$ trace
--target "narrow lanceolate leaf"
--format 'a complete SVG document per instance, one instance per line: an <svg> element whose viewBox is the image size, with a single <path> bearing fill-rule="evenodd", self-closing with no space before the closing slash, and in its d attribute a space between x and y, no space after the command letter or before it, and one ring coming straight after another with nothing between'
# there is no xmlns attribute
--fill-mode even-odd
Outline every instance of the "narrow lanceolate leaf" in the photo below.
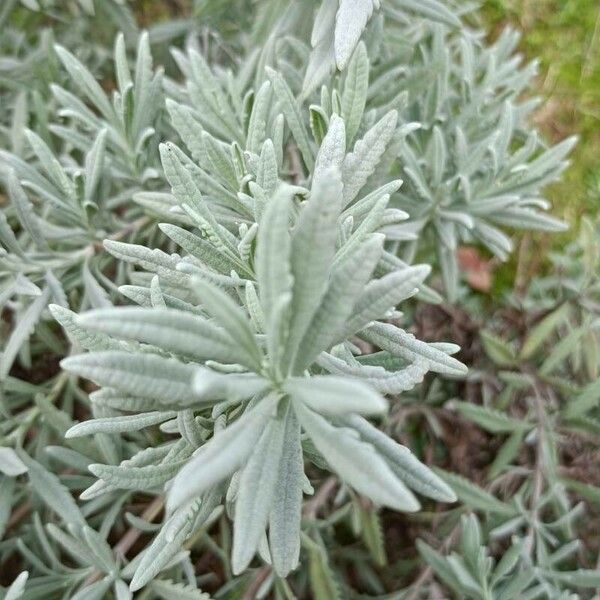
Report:
<svg viewBox="0 0 600 600"><path fill-rule="evenodd" d="M342 117L346 125L346 136L348 145L352 142L359 128L362 119L367 98L367 94L369 79L369 62L366 47L364 43L360 42L354 52L348 67L342 95Z"/></svg>
<svg viewBox="0 0 600 600"><path fill-rule="evenodd" d="M300 152L303 160L308 170L312 171L314 164L314 158L310 145L309 136L296 99L283 77L271 68L266 67L267 74L273 85L274 91L281 105L281 109L284 114L289 127Z"/></svg>
<svg viewBox="0 0 600 600"><path fill-rule="evenodd" d="M180 508L166 521L154 539L144 551L130 585L131 591L137 591L143 587L161 572L181 549L185 541L191 533L196 522L200 523L205 520L216 506L212 495L208 495L206 498L193 500Z"/></svg>
<svg viewBox="0 0 600 600"><path fill-rule="evenodd" d="M285 418L284 444L280 460L276 485L269 518L269 544L273 565L277 574L281 577L285 577L298 565L300 550L300 532L304 471L300 424L293 409L289 409Z"/></svg>
<svg viewBox="0 0 600 600"><path fill-rule="evenodd" d="M130 264L136 265L148 271L158 274L161 279L173 285L180 286L185 286L188 281L188 276L178 271L177 266L181 260L180 256L176 254L172 255L167 254L159 249L151 249L141 245L135 244L130 244L108 239L103 242L105 249L116 258L124 261Z"/></svg>
<svg viewBox="0 0 600 600"><path fill-rule="evenodd" d="M27 467L12 448L4 447L0 446L0 472L10 477L14 477L27 472Z"/></svg>
<svg viewBox="0 0 600 600"><path fill-rule="evenodd" d="M17 177L14 170L10 169L7 176L8 184L8 192L11 200L23 229L28 233L36 247L40 250L46 250L48 246L37 217L30 202Z"/></svg>
<svg viewBox="0 0 600 600"><path fill-rule="evenodd" d="M362 32L373 13L374 7L379 8L379 0L340 0L339 8L336 17L335 35L334 42L336 64L339 70L344 70L348 63L360 38Z"/></svg>
<svg viewBox="0 0 600 600"><path fill-rule="evenodd" d="M369 325L373 320L382 319L390 309L394 308L398 303L417 292L418 287L428 275L431 269L428 265L418 265L390 273L380 279L371 281L366 287L353 309L351 317L344 326L343 332L340 337L345 339Z"/></svg>
<svg viewBox="0 0 600 600"><path fill-rule="evenodd" d="M175 417L177 413L166 411L162 412L154 411L155 412L123 416L92 419L82 423L79 423L72 427L66 432L65 437L70 438L79 437L99 433L107 433L112 434L123 433L140 430L166 421Z"/></svg>
<svg viewBox="0 0 600 600"><path fill-rule="evenodd" d="M395 131L398 119L397 111L391 110L367 132L364 137L356 142L353 152L347 155L344 161L342 173L344 186L344 206L350 204L356 197L374 171Z"/></svg>
<svg viewBox="0 0 600 600"><path fill-rule="evenodd" d="M151 590L160 598L166 600L210 600L210 595L201 591L201 590L186 584L163 579L157 579L150 586Z"/></svg>
<svg viewBox="0 0 600 600"><path fill-rule="evenodd" d="M281 333L278 329L276 308L281 299L290 293L292 286L292 276L290 270L290 263L291 241L289 231L289 220L291 200L290 195L290 190L280 186L278 191L271 197L266 211L259 225L259 230L257 235L256 266L258 289L263 313L265 317L267 333L271 351L276 350L271 346L280 340Z"/></svg>
<svg viewBox="0 0 600 600"><path fill-rule="evenodd" d="M85 172L84 195L85 200L89 202L93 201L95 192L102 174L104 166L104 161L107 133L107 129L102 129L98 134L95 141L85 159Z"/></svg>
<svg viewBox="0 0 600 600"><path fill-rule="evenodd" d="M78 324L87 329L104 333L118 338L133 340L153 345L164 350L203 361L208 359L228 363L237 363L245 356L239 349L239 344L231 336L211 322L197 315L168 308L161 310L147 309L139 307L121 307L123 308L103 309L87 312L77 318Z"/></svg>
<svg viewBox="0 0 600 600"><path fill-rule="evenodd" d="M206 168L208 164L208 160L206 148L202 136L204 129L196 119L193 111L190 107L177 103L171 99L167 99L165 104L170 116L172 124L189 150L193 158L201 167Z"/></svg>
<svg viewBox="0 0 600 600"><path fill-rule="evenodd" d="M543 343L547 342L550 337L557 327L568 319L571 307L568 303L564 303L563 305L546 316L530 333L527 337L520 352L520 358L527 359L531 357Z"/></svg>
<svg viewBox="0 0 600 600"><path fill-rule="evenodd" d="M0 241L5 248L22 259L25 255L24 251L19 243L3 211L0 214ZM0 254L3 249L0 245Z"/></svg>
<svg viewBox="0 0 600 600"><path fill-rule="evenodd" d="M313 173L313 191L316 183L323 185L331 174L332 169L341 170L346 151L346 133L343 119L334 113L331 118L327 132L321 144L317 157L315 167Z"/></svg>
<svg viewBox="0 0 600 600"><path fill-rule="evenodd" d="M248 399L263 392L268 388L269 384L266 380L259 376L254 374L240 373L220 373L203 368L198 368L193 383L193 388L197 398L200 400L213 401L216 399L221 399L231 401L240 401Z"/></svg>
<svg viewBox="0 0 600 600"><path fill-rule="evenodd" d="M372 234L369 238L339 264L337 268L331 274L326 292L308 327L299 347L294 367L294 372L299 373L312 363L321 352L329 349L337 339L340 330L350 314L360 292L364 288L381 256L383 236L379 234Z"/></svg>
<svg viewBox="0 0 600 600"><path fill-rule="evenodd" d="M588 411L592 409L600 403L600 378L588 384L575 398L573 398L565 409L565 416L568 418L576 418L581 416Z"/></svg>
<svg viewBox="0 0 600 600"><path fill-rule="evenodd" d="M315 376L308 378L292 378L287 381L284 386L285 391L293 398L301 401L313 410L326 415L345 415L352 413L371 415L384 414L387 410L387 402L383 397L368 386L356 379L328 376Z"/></svg>
<svg viewBox="0 0 600 600"><path fill-rule="evenodd" d="M162 485L174 477L185 463L185 459L181 459L158 465L149 465L141 467L107 465L101 464L93 464L88 467L90 471L97 477L118 489L141 490L148 490L156 488Z"/></svg>
<svg viewBox="0 0 600 600"><path fill-rule="evenodd" d="M216 286L194 276L193 281L193 288L204 308L226 332L231 339L235 340L243 354L243 364L258 372L261 370L262 354L255 337L249 319L241 308L224 292Z"/></svg>
<svg viewBox="0 0 600 600"><path fill-rule="evenodd" d="M271 84L269 81L264 81L255 97L249 122L246 147L248 151L258 154L262 144L265 140L268 114L272 93Z"/></svg>
<svg viewBox="0 0 600 600"><path fill-rule="evenodd" d="M425 465L419 461L409 449L402 445L398 444L363 418L357 415L352 415L346 418L347 423L360 433L362 439L373 445L376 449L387 461L391 468L406 485L415 491L426 496L442 502L456 502L456 495L450 487L439 477Z"/></svg>
<svg viewBox="0 0 600 600"><path fill-rule="evenodd" d="M28 141L48 176L69 200L73 200L75 196L75 189L73 183L68 177L65 171L48 146L42 139L42 138L28 128L25 132Z"/></svg>
<svg viewBox="0 0 600 600"><path fill-rule="evenodd" d="M327 553L324 547L319 544L312 543L308 548L309 560L308 568L312 597L316 600L342 600L342 595L340 591L340 586L335 574L329 562Z"/></svg>
<svg viewBox="0 0 600 600"><path fill-rule="evenodd" d="M172 404L190 405L194 403L194 393L191 385L197 368L192 365L184 364L176 360L149 354L132 354L124 352L108 351L70 357L60 362L63 368L93 381L99 385L114 388L124 393L158 400Z"/></svg>
<svg viewBox="0 0 600 600"><path fill-rule="evenodd" d="M435 468L436 473L452 488L459 500L474 509L506 516L516 516L516 509L512 506L503 502L488 492L479 487L463 477Z"/></svg>
<svg viewBox="0 0 600 600"><path fill-rule="evenodd" d="M29 576L29 571L23 571L17 576L13 582L5 592L4 600L18 600L22 597L25 592L26 588L26 584L28 580Z"/></svg>
<svg viewBox="0 0 600 600"><path fill-rule="evenodd" d="M229 476L246 462L264 428L275 405L276 397L270 397L261 402L257 407L247 412L234 423L218 433L206 444L199 449L191 460L181 469L169 491L168 506L172 510L182 505L189 500L198 496L215 484Z"/></svg>
<svg viewBox="0 0 600 600"><path fill-rule="evenodd" d="M73 342L80 345L83 349L93 351L119 350L123 350L123 343L114 339L103 333L94 333L79 324L80 317L72 311L57 304L52 304L48 306L52 315L62 327L69 338Z"/></svg>
<svg viewBox="0 0 600 600"><path fill-rule="evenodd" d="M67 50L60 46L55 46L55 50L63 64L69 73L74 83L100 111L106 119L110 121L114 113L111 105L106 95L98 83L88 69Z"/></svg>
<svg viewBox="0 0 600 600"><path fill-rule="evenodd" d="M6 343L2 351L0 366L0 381L5 380L21 347L31 335L43 312L46 307L50 293L48 286L43 290L41 295L37 296L20 317L18 325L12 332Z"/></svg>
<svg viewBox="0 0 600 600"><path fill-rule="evenodd" d="M264 533L275 492L276 485L282 485L277 479L279 472L279 464L283 449L285 427L283 419L271 419L267 425L242 472L235 508L234 535L232 554L232 567L234 574L239 574L246 569L253 557L258 547L260 540Z"/></svg>
<svg viewBox="0 0 600 600"><path fill-rule="evenodd" d="M486 430L492 433L510 433L519 430L525 430L532 427L532 424L523 419L513 418L500 411L488 407L475 405L467 402L455 401L454 404L460 413L466 418L476 423Z"/></svg>
<svg viewBox="0 0 600 600"><path fill-rule="evenodd" d="M328 423L325 419L305 406L302 402L294 402L294 409L303 427L332 469L346 482L358 491L378 504L406 512L412 512L419 509L419 504L413 495L396 476L382 457L378 454L373 446L356 438L349 429L337 428Z"/></svg>
<svg viewBox="0 0 600 600"><path fill-rule="evenodd" d="M65 523L80 526L85 526L85 519L76 504L75 501L67 489L60 481L57 476L50 472L42 465L30 457L23 451L18 452L21 461L26 465L29 479L31 485L40 499L50 507Z"/></svg>
<svg viewBox="0 0 600 600"><path fill-rule="evenodd" d="M375 344L381 349L411 361L422 359L428 360L430 370L444 374L459 376L466 374L468 368L460 362L434 346L418 340L412 335L390 324L377 323L360 332L361 337Z"/></svg>
<svg viewBox="0 0 600 600"><path fill-rule="evenodd" d="M288 363L293 363L301 339L309 325L326 291L329 271L335 251L337 229L336 224L341 208L342 186L339 171L333 167L323 172L323 178L313 184L310 198L304 205L293 234L291 249L291 268L293 279L293 292L291 308L291 319L287 351Z"/></svg>

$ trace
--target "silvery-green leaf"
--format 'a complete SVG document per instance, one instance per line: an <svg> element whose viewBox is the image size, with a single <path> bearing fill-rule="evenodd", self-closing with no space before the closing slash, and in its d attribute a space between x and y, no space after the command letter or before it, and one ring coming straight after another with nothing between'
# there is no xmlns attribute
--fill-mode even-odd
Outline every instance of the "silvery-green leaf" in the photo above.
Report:
<svg viewBox="0 0 600 600"><path fill-rule="evenodd" d="M100 179L104 165L104 161L107 133L107 129L102 129L98 134L95 141L85 159L85 173L84 196L85 200L90 202L94 199L94 195Z"/></svg>
<svg viewBox="0 0 600 600"><path fill-rule="evenodd" d="M274 408L276 397L271 397L261 401L258 406L248 411L236 421L225 429L215 434L213 438L198 450L187 464L179 471L168 494L168 506L172 511L189 500L200 495L216 483L226 478L242 466L246 462Z"/></svg>
<svg viewBox="0 0 600 600"><path fill-rule="evenodd" d="M422 358L428 361L430 369L436 372L456 376L464 375L467 371L467 367L447 354L424 342L418 340L411 334L390 324L377 323L361 331L360 336L377 345L382 349L411 361Z"/></svg>
<svg viewBox="0 0 600 600"><path fill-rule="evenodd" d="M38 219L35 213L32 205L24 191L14 171L10 169L7 176L9 196L22 226L29 235L35 245L39 250L43 251L48 249L48 245Z"/></svg>
<svg viewBox="0 0 600 600"><path fill-rule="evenodd" d="M329 349L337 339L341 328L349 316L360 292L368 281L379 260L382 250L383 236L379 234L372 234L369 238L339 264L337 268L331 273L327 289L300 343L294 366L294 373L301 373L321 352Z"/></svg>
<svg viewBox="0 0 600 600"><path fill-rule="evenodd" d="M68 199L72 200L75 196L74 186L61 165L45 142L35 133L28 129L25 133L28 141L42 165L47 174L54 183Z"/></svg>
<svg viewBox="0 0 600 600"><path fill-rule="evenodd" d="M299 149L307 169L312 170L314 163L314 159L310 144L309 137L295 97L288 85L282 76L271 68L266 67L267 74L273 85L274 92L281 104L281 109L285 116L286 120Z"/></svg>
<svg viewBox="0 0 600 600"><path fill-rule="evenodd" d="M202 136L204 129L200 123L196 120L193 110L189 107L178 103L168 97L166 101L166 106L170 116L172 124L189 150L193 158L201 167L206 168L208 164L208 158L204 140Z"/></svg>
<svg viewBox="0 0 600 600"><path fill-rule="evenodd" d="M116 568L115 562L112 550L111 548L104 538L97 531L86 525L82 530L83 538L96 558L99 565L104 572L109 573L113 572Z"/></svg>
<svg viewBox="0 0 600 600"><path fill-rule="evenodd" d="M102 333L92 333L86 328L81 326L78 321L79 319L78 315L69 309L56 304L52 304L48 306L52 315L60 324L71 341L78 344L84 349L93 351L116 350L124 350L123 345L118 341L111 338L107 335Z"/></svg>
<svg viewBox="0 0 600 600"><path fill-rule="evenodd" d="M283 449L285 428L283 420L279 418L271 418L266 426L241 474L235 508L234 533L232 555L232 569L235 575L243 572L251 561L258 547L261 538L264 534L278 481L279 465Z"/></svg>
<svg viewBox="0 0 600 600"><path fill-rule="evenodd" d="M27 467L12 448L0 446L0 472L10 477L15 477L24 473L27 472Z"/></svg>
<svg viewBox="0 0 600 600"><path fill-rule="evenodd" d="M289 363L293 362L301 340L312 320L327 289L330 266L335 250L337 232L336 223L340 213L342 188L339 171L334 168L324 171L322 179L314 183L309 200L305 203L293 233L291 248L291 269L293 280L293 288L289 336L287 354Z"/></svg>
<svg viewBox="0 0 600 600"><path fill-rule="evenodd" d="M169 562L180 549L191 532L197 516L204 511L205 505L204 501L197 499L186 504L176 511L164 524L154 539L144 551L131 582L130 588L133 592L139 590L155 577Z"/></svg>
<svg viewBox="0 0 600 600"><path fill-rule="evenodd" d="M29 575L28 571L23 571L17 576L13 582L5 592L4 600L18 600L22 597L25 592L26 588L26 584L28 580Z"/></svg>
<svg viewBox="0 0 600 600"><path fill-rule="evenodd" d="M211 135L207 132L203 132L202 136L207 158L211 172L217 176L223 184L234 190L238 190L238 184L234 166L232 162L229 154L225 149L223 144L219 142Z"/></svg>
<svg viewBox="0 0 600 600"><path fill-rule="evenodd" d="M379 8L379 0L340 0L338 11L336 15L335 38L335 56L338 69L342 71L345 69L360 39L362 32L373 13L374 8Z"/></svg>
<svg viewBox="0 0 600 600"><path fill-rule="evenodd" d="M344 120L334 113L330 120L328 129L319 149L313 173L313 190L317 185L324 186L333 172L341 170L343 161L346 153L346 136Z"/></svg>
<svg viewBox="0 0 600 600"><path fill-rule="evenodd" d="M362 439L374 446L377 450L387 461L393 471L408 486L415 491L433 499L444 502L456 502L456 496L450 487L432 471L417 459L408 448L397 443L373 426L363 418L357 415L351 415L346 418L347 423L359 432Z"/></svg>
<svg viewBox="0 0 600 600"><path fill-rule="evenodd" d="M362 441L349 429L334 427L323 418L300 403L294 403L294 409L303 427L332 469L345 481L360 493L368 497L376 503L399 511L412 512L419 509L419 504L414 496L394 474L383 458L378 454L373 446Z"/></svg>
<svg viewBox="0 0 600 600"><path fill-rule="evenodd" d="M3 211L0 211L0 240L6 249L13 253L21 258L25 256L24 252L7 220L6 216ZM1 247L0 251L2 251Z"/></svg>
<svg viewBox="0 0 600 600"><path fill-rule="evenodd" d="M8 521L12 513L13 500L15 489L15 480L11 477L2 477L0 480L0 540L2 540L7 527Z"/></svg>
<svg viewBox="0 0 600 600"><path fill-rule="evenodd" d="M183 356L189 356L201 361L209 359L224 362L238 362L244 355L239 349L236 341L222 329L201 316L169 308L160 311L138 307L121 307L90 311L77 317L76 322L85 329L100 332L118 338L146 343Z"/></svg>
<svg viewBox="0 0 600 600"><path fill-rule="evenodd" d="M262 351L258 345L249 320L244 311L224 292L214 285L194 276L192 286L195 293L201 301L203 307L239 346L240 352L243 357L243 364L260 373L262 360Z"/></svg>
<svg viewBox="0 0 600 600"><path fill-rule="evenodd" d="M95 476L118 489L137 490L150 490L160 486L173 478L180 470L186 462L185 458L158 465L149 465L141 467L108 465L100 464L91 464L88 468Z"/></svg>
<svg viewBox="0 0 600 600"><path fill-rule="evenodd" d="M63 549L79 564L87 566L93 565L100 568L100 565L97 565L97 558L87 545L73 536L66 533L53 523L48 523L46 528L51 537L62 546Z"/></svg>
<svg viewBox="0 0 600 600"><path fill-rule="evenodd" d="M66 432L65 437L70 438L84 436L99 433L107 433L111 434L137 431L158 424L175 417L176 413L167 411L163 412L156 412L114 417L98 418L89 420L75 425Z"/></svg>
<svg viewBox="0 0 600 600"><path fill-rule="evenodd" d="M187 276L177 270L177 266L180 262L180 258L178 254L169 255L159 249L151 249L141 245L135 244L130 244L113 240L105 239L104 246L108 252L117 258L131 264L137 265L146 270L158 274L161 279L175 286L186 286L188 280Z"/></svg>
<svg viewBox="0 0 600 600"><path fill-rule="evenodd" d="M103 600L105 597L112 584L113 579L110 575L100 580L85 586L72 596L70 600Z"/></svg>
<svg viewBox="0 0 600 600"><path fill-rule="evenodd" d="M259 226L257 237L256 263L257 280L262 309L266 322L266 330L271 349L281 338L281 331L277 326L275 308L281 298L290 292L293 282L290 265L291 241L289 231L289 220L291 200L289 188L281 187L271 198Z"/></svg>
<svg viewBox="0 0 600 600"><path fill-rule="evenodd" d="M87 263L87 262L82 265L82 277L87 300L93 308L103 308L112 306L107 293L91 272Z"/></svg>
<svg viewBox="0 0 600 600"><path fill-rule="evenodd" d="M105 351L65 358L61 363L64 369L94 381L99 385L114 388L124 393L183 405L193 404L195 400L192 383L196 370L194 366L171 359L149 354L133 354L115 351Z"/></svg>
<svg viewBox="0 0 600 600"><path fill-rule="evenodd" d="M492 433L509 433L532 428L533 424L524 419L519 419L509 416L503 412L486 406L479 406L469 402L455 401L452 403L460 413L466 418L476 423L486 430Z"/></svg>
<svg viewBox="0 0 600 600"><path fill-rule="evenodd" d="M18 326L12 332L5 345L2 350L0 365L0 382L6 379L22 345L27 341L41 317L42 313L46 307L49 297L49 288L45 286L41 295L37 296L20 316Z"/></svg>
<svg viewBox="0 0 600 600"><path fill-rule="evenodd" d="M270 81L264 81L256 94L252 108L248 129L246 147L248 151L258 154L262 145L265 140L268 115L269 105L270 107L272 92Z"/></svg>
<svg viewBox="0 0 600 600"><path fill-rule="evenodd" d="M436 473L452 488L459 500L465 503L471 508L508 517L516 516L517 512L516 508L506 503L501 501L494 496L463 477L453 473L449 473L436 468Z"/></svg>
<svg viewBox="0 0 600 600"><path fill-rule="evenodd" d="M263 144L260 154L257 167L256 183L264 190L267 195L271 195L275 193L279 181L278 176L278 167L277 160L273 143L269 138Z"/></svg>
<svg viewBox="0 0 600 600"><path fill-rule="evenodd" d="M65 67L74 83L100 111L106 119L110 121L113 115L112 107L101 87L86 67L67 50L61 46L55 46L55 51Z"/></svg>
<svg viewBox="0 0 600 600"><path fill-rule="evenodd" d="M201 591L201 590L179 582L174 582L170 580L158 579L153 581L150 587L154 593L164 600L210 600L210 595Z"/></svg>
<svg viewBox="0 0 600 600"><path fill-rule="evenodd" d="M342 117L346 125L346 131L347 143L351 144L359 128L362 119L367 98L367 92L369 81L369 62L366 47L363 42L359 42L353 54L348 67L342 95Z"/></svg>
<svg viewBox="0 0 600 600"><path fill-rule="evenodd" d="M166 143L159 146L162 163L165 175L171 186L175 197L182 207L196 222L206 234L210 241L223 253L235 262L239 262L236 249L235 238L226 228L221 226L217 221L214 213L210 208L200 189L206 187L222 201L224 200L237 211L248 212L245 206L239 202L238 197L209 176L197 166L174 144ZM245 270L245 265L240 263L241 270Z"/></svg>
<svg viewBox="0 0 600 600"><path fill-rule="evenodd" d="M345 415L351 413L357 413L367 415L373 415L384 414L389 406L384 398L367 385L356 379L328 376L314 376L309 378L298 377L289 379L284 385L284 389L293 399L303 402L311 409L325 415Z"/></svg>
<svg viewBox="0 0 600 600"><path fill-rule="evenodd" d="M159 226L162 231L186 251L207 266L222 274L229 274L233 270L239 269L239 264L230 259L228 255L221 252L211 243L205 239L191 232L176 225L168 223L160 223Z"/></svg>
<svg viewBox="0 0 600 600"><path fill-rule="evenodd" d="M382 394L398 394L411 389L423 380L424 376L429 370L429 366L426 360L418 360L400 369L394 364L393 369L389 371L380 366L363 365L356 360L354 365L327 353L322 353L317 359L317 364L333 374L342 375L361 379L366 384Z"/></svg>
<svg viewBox="0 0 600 600"><path fill-rule="evenodd" d="M387 312L401 301L413 295L417 291L417 287L426 278L431 268L427 265L421 265L399 270L391 273L379 279L369 282L353 309L352 315L344 327L343 339L344 339L362 329L374 320L383 318Z"/></svg>
<svg viewBox="0 0 600 600"><path fill-rule="evenodd" d="M285 428L283 449L279 464L277 479L273 500L269 517L269 544L273 565L279 577L286 577L291 571L297 567L300 553L300 533L304 470L300 425L293 409L289 409L285 418Z"/></svg>
<svg viewBox="0 0 600 600"><path fill-rule="evenodd" d="M444 4L436 0L400 0L398 3L403 9L423 17L446 24L452 27L461 27L462 24L458 16Z"/></svg>
<svg viewBox="0 0 600 600"><path fill-rule="evenodd" d="M114 59L117 81L119 89L122 94L127 86L132 83L130 70L127 59L124 33L120 32L116 37L114 51Z"/></svg>
<svg viewBox="0 0 600 600"><path fill-rule="evenodd" d="M268 381L257 375L244 373L220 373L204 368L198 368L193 382L194 393L199 400L203 401L213 402L217 399L232 401L240 401L248 399L265 391L269 386Z"/></svg>
<svg viewBox="0 0 600 600"><path fill-rule="evenodd" d="M350 204L356 197L374 171L395 131L398 119L398 111L392 110L379 120L361 139L357 141L352 152L346 156L343 164L342 175L344 186L344 206Z"/></svg>
<svg viewBox="0 0 600 600"><path fill-rule="evenodd" d="M46 468L29 456L23 451L19 451L18 455L27 468L27 472L31 485L37 494L65 523L81 526L85 525L85 519L76 504L73 498L66 488L55 474L49 472Z"/></svg>
<svg viewBox="0 0 600 600"><path fill-rule="evenodd" d="M214 111L217 117L230 132L235 136L234 139L241 143L238 120L229 100L220 83L212 72L204 57L198 52L192 49L189 53L189 63L191 67L191 76L196 87L196 91L200 93L204 100Z"/></svg>

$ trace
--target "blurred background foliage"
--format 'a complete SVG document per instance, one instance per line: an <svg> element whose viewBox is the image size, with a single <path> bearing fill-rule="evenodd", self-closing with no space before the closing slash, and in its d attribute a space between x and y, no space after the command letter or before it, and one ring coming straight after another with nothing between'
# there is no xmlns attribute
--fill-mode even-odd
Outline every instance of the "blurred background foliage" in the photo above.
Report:
<svg viewBox="0 0 600 600"><path fill-rule="evenodd" d="M575 133L580 136L580 141L572 156L572 165L561 181L548 190L548 196L555 207L571 223L585 211L597 211L600 200L600 162L598 149L600 145L600 3L596 0L488 0L482 3L483 12L494 35L509 25L523 32L521 46L526 59L538 58L540 65L535 91L544 101L536 115L536 123L553 142Z"/></svg>

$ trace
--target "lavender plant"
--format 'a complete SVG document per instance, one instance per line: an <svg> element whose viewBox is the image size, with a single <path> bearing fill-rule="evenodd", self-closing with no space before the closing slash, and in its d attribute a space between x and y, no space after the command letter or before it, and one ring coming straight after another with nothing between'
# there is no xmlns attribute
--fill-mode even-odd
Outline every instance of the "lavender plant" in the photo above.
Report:
<svg viewBox="0 0 600 600"><path fill-rule="evenodd" d="M275 598L426 597L441 584L461 598L560 597L600 584L588 555L577 562L571 541L585 507L574 496L597 500L597 489L561 473L563 426L598 435L581 417L597 407L597 361L577 349L582 335L596 344L597 234L590 222L584 226L586 261L582 275L576 247L569 252L568 280L552 274L513 303L548 310L517 350L487 328L480 336L492 363L478 360L469 373L453 340L421 341L417 316L420 307L454 309L448 302L476 303L461 286L455 251L461 243L476 243L505 260L514 245L506 228L559 231L564 224L544 213L543 187L563 171L573 139L549 148L528 123L534 103L520 100L535 69L515 58L516 35L506 32L491 46L473 26L472 7L450 2L403 0L311 3L269 0L253 19L234 21L220 3L194 1L191 13L208 24L172 50L167 73L155 66L150 49L196 28L194 21L156 24L132 45L137 25L116 36L112 49L88 44L80 31L93 31L95 10L132 15L122 2L72 4L82 29L61 46L42 38L54 68L31 101L27 83L1 84L13 120L1 132L0 173L7 197L0 204L0 305L4 312L0 385L0 561L14 576L2 579L5 598L210 598ZM496 436L509 435L489 470L489 486L453 472L440 418L448 413ZM436 551L434 540L401 542L412 563L393 557L386 522L429 520L435 507L449 534ZM51 2L11 2L0 17L17 23L15 15L45 12L56 19L63 7ZM29 35L12 62L30 79L39 54ZM475 382L480 390L476 400L455 400ZM555 407L555 389L580 395ZM565 328L569 335L552 351L548 339ZM520 456L532 444L536 449L533 469ZM248 14L244 2L230 2L228 10ZM445 558L461 533L461 544Z"/></svg>

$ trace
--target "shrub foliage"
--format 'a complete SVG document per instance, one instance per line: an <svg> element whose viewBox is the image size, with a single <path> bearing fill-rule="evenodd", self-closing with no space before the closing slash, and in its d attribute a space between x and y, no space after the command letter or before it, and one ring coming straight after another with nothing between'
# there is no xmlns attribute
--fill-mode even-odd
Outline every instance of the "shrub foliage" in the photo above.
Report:
<svg viewBox="0 0 600 600"><path fill-rule="evenodd" d="M4 107L0 125L0 303L3 313L0 367L0 578L6 599L195 598L415 598L446 597L485 599L590 597L600 585L596 542L582 524L594 518L600 496L592 468L600 433L599 230L593 219L583 219L579 236L561 253L547 256L543 274L491 299L471 288L458 258L463 247L504 262L512 256L516 230L557 232L566 225L548 214L542 190L564 171L574 138L551 147L530 126L536 100L522 100L536 68L515 54L519 36L508 30L488 45L471 7L453 1L421 0L193 2L190 19L171 17L142 31L124 1L9 0L0 10L0 98Z"/></svg>

